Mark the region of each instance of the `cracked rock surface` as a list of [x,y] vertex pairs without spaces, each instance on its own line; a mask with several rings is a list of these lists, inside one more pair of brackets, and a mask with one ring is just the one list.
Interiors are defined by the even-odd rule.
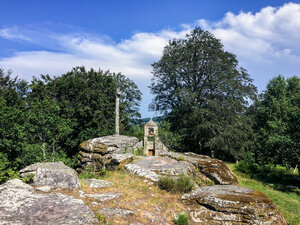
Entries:
[[78,176],[75,170],[65,165],[64,163],[60,162],[48,162],[44,163],[36,163],[26,167],[23,169],[19,171],[22,178],[30,174],[34,174],[34,179],[33,184],[37,186],[46,186],[64,188],[69,188],[71,189],[76,188],[80,188],[80,183],[78,177]]
[[38,225],[55,225],[59,224],[72,225],[86,224],[90,225],[99,224],[99,223],[93,212],[86,206],[82,200],[59,193],[38,193],[34,192],[34,188],[31,186],[18,179],[13,179],[0,186],[0,224],[2,225],[6,224],[31,225],[31,224]]
[[163,153],[160,155],[165,156],[166,156],[174,159],[186,161],[191,163],[196,167],[200,170],[199,171],[217,184],[227,185],[230,184],[238,184],[237,178],[236,178],[223,161],[216,159],[211,158],[208,156],[195,154],[190,152],[182,154],[183,153],[168,152],[167,153]]
[[[177,176],[182,173],[189,175],[194,174],[198,176],[202,174],[198,173],[196,174],[195,167],[194,165],[188,162],[184,161],[177,161],[177,160],[166,157],[160,158],[162,157],[157,157],[149,156],[151,157],[146,157],[134,163],[127,164],[125,165],[125,169],[129,171],[131,173],[151,180],[155,182],[159,181],[158,180],[161,175]],[[200,180],[203,177],[199,177]]]
[[112,186],[114,184],[111,182],[99,179],[95,179],[91,178],[92,179],[81,179],[81,181],[83,184],[87,184],[90,188],[104,188]]
[[286,225],[288,224],[284,218],[280,214],[274,203],[262,193],[244,187],[233,185],[214,185],[212,186],[207,186],[199,188],[192,192],[193,193],[183,195],[182,200],[190,207],[190,215],[194,223],[199,224],[217,224],[223,225],[227,224],[244,225],[248,224],[271,225]]

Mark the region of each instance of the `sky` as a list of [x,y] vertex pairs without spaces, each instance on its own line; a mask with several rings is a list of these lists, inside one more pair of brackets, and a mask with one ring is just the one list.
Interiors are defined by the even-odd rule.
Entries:
[[260,92],[264,91],[269,80],[280,74],[286,77],[300,74],[300,1],[258,0],[245,1],[241,0],[143,0],[88,0],[53,0],[49,1],[35,0],[0,0],[0,68],[13,71],[13,75],[31,82],[33,76],[37,77],[43,74],[59,76],[77,66],[106,70],[126,75],[136,83],[143,94],[143,98],[140,111],[143,117],[155,116],[155,112],[148,111],[148,106],[153,98],[148,87],[151,83],[152,71],[151,64],[161,58],[163,49],[171,39],[182,38],[194,28],[199,27],[212,33],[223,43],[224,49],[236,55],[240,65],[246,69]]

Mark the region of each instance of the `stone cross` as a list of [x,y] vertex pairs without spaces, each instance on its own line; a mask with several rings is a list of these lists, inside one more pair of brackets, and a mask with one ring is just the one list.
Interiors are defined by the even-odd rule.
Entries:
[[119,104],[121,92],[119,88],[117,88],[116,93],[116,98],[115,113],[115,134],[118,135],[119,135]]

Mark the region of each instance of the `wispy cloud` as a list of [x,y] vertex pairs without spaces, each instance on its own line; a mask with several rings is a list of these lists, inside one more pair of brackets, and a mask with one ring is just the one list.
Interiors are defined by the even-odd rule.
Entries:
[[0,37],[5,39],[12,40],[18,40],[29,41],[32,39],[29,37],[27,37],[22,34],[22,30],[21,32],[18,27],[11,27],[9,28],[4,28],[0,29]]

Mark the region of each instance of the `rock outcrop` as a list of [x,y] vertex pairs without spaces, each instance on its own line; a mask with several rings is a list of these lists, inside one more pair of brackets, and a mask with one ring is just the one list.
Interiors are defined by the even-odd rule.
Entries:
[[131,154],[122,154],[124,153],[128,153],[132,152],[132,149],[137,147],[139,144],[137,137],[132,137],[120,135],[110,135],[112,136],[107,136],[91,139],[84,142],[80,144],[82,149],[79,153],[79,160],[78,162],[80,167],[79,172],[83,169],[88,168],[94,171],[99,171],[104,168],[109,169],[113,169],[119,165],[122,162],[127,160],[134,156]]
[[182,173],[190,176],[197,182],[195,183],[200,183],[207,179],[203,174],[199,173],[193,164],[189,162],[185,161],[179,161],[166,157],[160,158],[162,157],[146,157],[134,163],[126,164],[124,168],[131,173],[151,180],[157,182],[160,176],[164,175],[173,176],[177,176]]
[[34,174],[34,177],[33,184],[39,186],[45,186],[65,188],[80,188],[80,183],[78,177],[78,176],[75,170],[65,165],[61,162],[49,162],[45,163],[36,163],[29,166],[19,171],[19,172],[22,178],[23,177],[28,176],[30,174]]
[[238,182],[236,178],[223,161],[211,158],[209,156],[194,154],[196,153],[184,153],[184,154],[172,152],[167,152],[169,153],[164,153],[160,154],[163,156],[167,156],[174,159],[179,160],[186,161],[191,163],[196,167],[200,170],[199,171],[212,180],[217,184],[227,185],[232,184],[238,184]]
[[82,200],[73,197],[58,193],[51,193],[47,194],[34,192],[34,188],[18,179],[13,179],[0,186],[0,224],[10,224],[27,225],[31,224],[38,225],[55,225],[59,224],[72,225],[86,224],[90,225],[99,224],[99,223],[93,212],[86,206]]
[[274,203],[262,193],[243,187],[232,185],[214,185],[212,186],[207,186],[199,188],[192,192],[193,193],[183,195],[182,200],[190,207],[190,215],[194,223],[199,224],[219,224],[223,225],[227,224],[244,225],[248,224],[273,225],[286,225],[288,224],[284,218],[280,214]]

